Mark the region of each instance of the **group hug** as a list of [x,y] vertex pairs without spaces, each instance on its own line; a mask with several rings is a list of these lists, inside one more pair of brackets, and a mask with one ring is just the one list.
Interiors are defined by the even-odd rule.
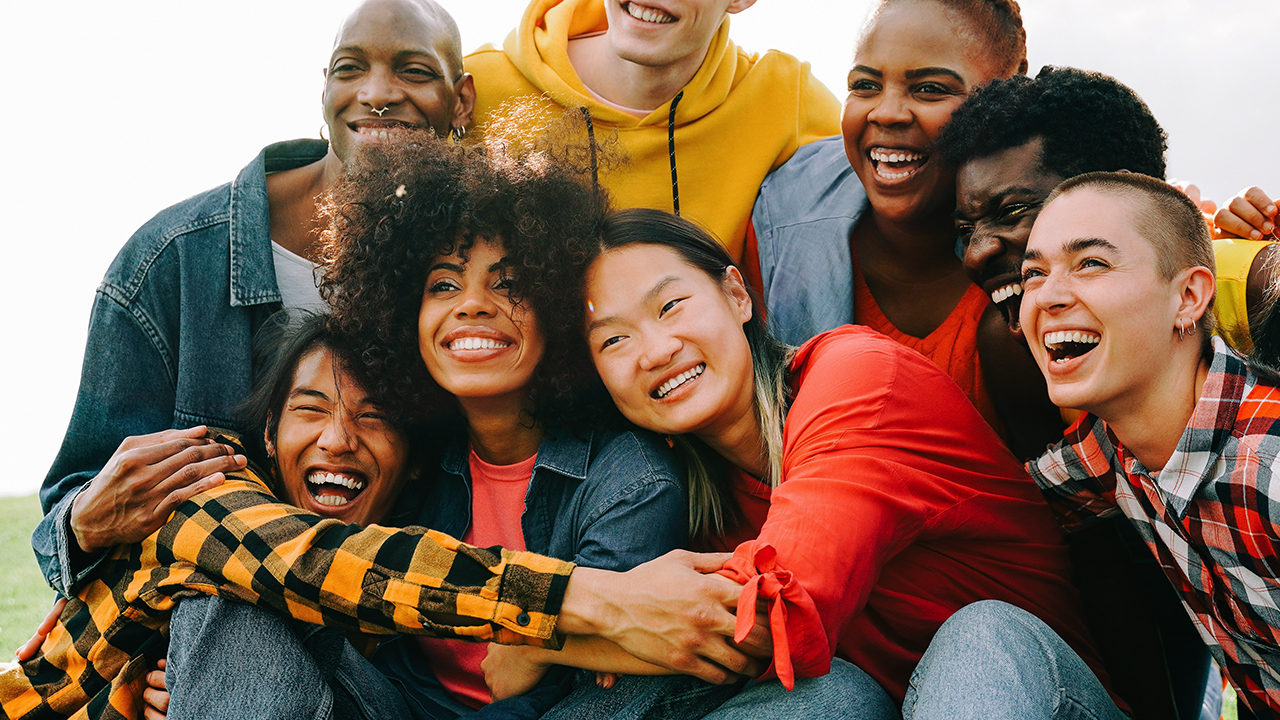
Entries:
[[1275,313],[1277,202],[1256,186],[1215,208],[1194,188],[1165,182],[1167,136],[1142,99],[1116,78],[1056,65],[1029,72],[1021,12],[1015,0],[877,0],[864,27],[850,30],[853,59],[844,106],[793,56],[743,51],[729,39],[730,18],[755,0],[534,0],[503,44],[464,55],[458,26],[435,0],[364,0],[338,30],[323,85],[324,138],[270,144],[231,182],[161,211],[125,244],[97,289],[74,415],[40,496],[45,514],[31,540],[42,573],[61,599],[14,662],[0,665],[0,710],[5,718],[646,719],[1218,718],[1224,679],[1236,692],[1240,719],[1280,717],[1280,490],[1270,486],[1280,449],[1280,313]]

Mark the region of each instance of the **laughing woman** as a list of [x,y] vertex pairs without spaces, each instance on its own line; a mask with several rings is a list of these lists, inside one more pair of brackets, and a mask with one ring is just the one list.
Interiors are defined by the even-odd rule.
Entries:
[[[405,410],[445,406],[454,410],[430,419],[439,429],[441,461],[427,481],[429,495],[419,524],[465,539],[470,544],[532,551],[588,566],[622,571],[686,543],[686,505],[681,472],[667,445],[652,434],[621,429],[622,423],[603,392],[587,398],[583,379],[592,377],[575,311],[566,307],[561,291],[576,266],[561,267],[537,251],[553,239],[590,238],[605,215],[605,200],[570,170],[532,159],[503,161],[500,157],[423,142],[389,155],[372,156],[334,192],[330,244],[335,251],[323,288],[338,320],[367,339],[364,356]],[[404,637],[381,649],[376,662],[407,682],[404,690],[426,707],[443,706],[462,716],[490,702],[481,666],[489,647],[449,640]],[[535,715],[551,705],[526,697]],[[538,688],[537,697],[559,699],[559,693]]]
[[[870,700],[903,704],[903,715],[912,716],[917,699],[908,682],[944,621],[970,604],[994,598],[1051,626],[1086,661],[1067,667],[1029,660],[1015,677],[979,661],[968,671],[1001,684],[1044,683],[1089,706],[1114,708],[1070,582],[1066,547],[1036,486],[953,382],[925,358],[868,329],[846,326],[817,336],[795,352],[768,336],[743,280],[720,245],[692,223],[658,211],[628,210],[611,215],[594,247],[584,285],[583,321],[593,362],[621,412],[638,426],[670,435],[702,471],[690,473],[691,496],[707,499],[693,514],[703,519],[694,545],[735,551],[725,572],[745,585],[739,607],[754,608],[757,596],[770,603],[775,671],[782,681],[825,673],[837,656],[870,676],[848,704],[870,708]],[[761,683],[729,702],[723,715],[775,685]],[[953,698],[983,712],[980,696]]]

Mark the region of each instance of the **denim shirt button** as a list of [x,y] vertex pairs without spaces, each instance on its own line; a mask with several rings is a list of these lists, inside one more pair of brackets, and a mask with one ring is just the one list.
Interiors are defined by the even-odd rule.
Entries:
[[526,612],[521,612],[516,618],[516,622],[521,626],[527,626],[531,621],[530,615]]

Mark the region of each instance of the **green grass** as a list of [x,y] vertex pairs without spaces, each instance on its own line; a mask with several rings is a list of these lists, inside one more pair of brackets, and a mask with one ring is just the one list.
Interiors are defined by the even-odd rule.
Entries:
[[0,599],[0,661],[11,660],[13,652],[31,637],[33,632],[49,611],[54,595],[41,576],[30,546],[30,534],[42,516],[37,495],[14,498],[0,498]]

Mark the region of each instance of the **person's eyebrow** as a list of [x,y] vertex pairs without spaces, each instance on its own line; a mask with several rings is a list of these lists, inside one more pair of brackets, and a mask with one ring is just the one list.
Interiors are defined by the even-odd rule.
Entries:
[[1112,243],[1102,238],[1079,238],[1068,242],[1064,246],[1064,250],[1071,255],[1088,249],[1095,248],[1105,249],[1115,252],[1120,252],[1120,249]]
[[433,265],[429,268],[428,273],[429,274],[438,270],[447,270],[461,274],[465,272],[465,269],[463,265],[455,263],[441,262]]
[[292,391],[289,396],[289,399],[293,399],[300,396],[307,397],[313,397],[328,402],[332,402],[332,400],[324,393],[318,390],[303,387],[305,388],[297,388]]
[[497,272],[508,268],[512,266],[508,259],[505,257],[490,265],[488,269],[489,273]]
[[[1036,196],[1040,194],[1036,189],[1022,186],[1015,186],[1002,189],[989,197],[980,207],[982,214],[978,217],[985,217],[992,209],[1001,205],[1008,197],[1017,195]],[[969,219],[958,206],[952,217],[958,220],[965,220]],[[1027,204],[1036,206],[1043,204],[1043,196]]]
[[910,80],[928,76],[939,75],[949,76],[962,84],[966,84],[964,78],[954,71],[948,68],[940,67],[928,67],[909,70],[905,73],[906,79]]
[[852,69],[853,72],[859,72],[871,75],[875,77],[883,77],[883,73],[880,70],[863,65],[855,65]]
[[[1110,250],[1114,252],[1120,252],[1119,248],[1109,241],[1101,238],[1077,238],[1063,244],[1063,250],[1065,254],[1075,254],[1091,248],[1098,248]],[[1023,262],[1043,259],[1043,254],[1037,250],[1027,250],[1023,255]]]
[[[648,304],[654,300],[666,287],[680,279],[676,276],[667,276],[658,281],[650,290],[646,292],[641,301],[641,304]],[[586,334],[589,334],[598,328],[618,321],[618,315],[612,315],[592,321],[588,326]]]

